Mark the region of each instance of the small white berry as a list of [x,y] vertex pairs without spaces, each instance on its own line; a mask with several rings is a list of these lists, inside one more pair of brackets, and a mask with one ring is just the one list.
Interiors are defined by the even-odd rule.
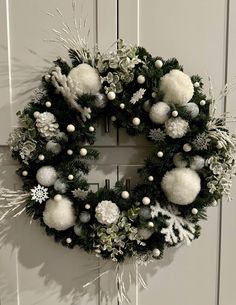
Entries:
[[117,118],[115,116],[111,116],[111,121],[114,122],[115,122]]
[[148,179],[151,183],[154,179],[154,177],[153,176],[149,176]]
[[195,82],[194,85],[195,89],[196,88],[200,87],[200,83],[199,82]]
[[68,148],[67,153],[68,155],[72,155],[73,154],[73,150],[69,149]]
[[176,110],[172,111],[172,115],[173,117],[177,117],[178,116],[178,112],[179,111]]
[[72,239],[71,238],[67,238],[66,241],[69,245],[72,241]]
[[24,176],[27,176],[28,174],[28,170],[27,172],[26,170],[22,172],[23,177]]
[[150,227],[154,227],[154,223],[150,221],[149,223],[148,221],[148,226]]
[[154,98],[158,97],[157,96],[157,93],[156,92],[152,92],[151,96]]
[[94,132],[95,128],[92,126],[90,126],[89,129],[90,132]]
[[70,123],[67,127],[67,131],[70,132],[74,132],[75,130],[75,126],[71,124]]
[[137,126],[140,125],[140,121],[141,122],[139,118],[137,117],[135,117],[135,119],[134,117],[132,121],[133,125]]
[[54,197],[54,200],[58,202],[61,201],[62,197],[60,194],[56,194]]
[[158,157],[161,158],[162,158],[164,154],[163,153],[162,151],[159,151],[157,154]]
[[137,78],[137,82],[140,84],[144,84],[145,82],[145,77],[143,75],[139,75]]
[[75,177],[71,174],[69,174],[68,177],[69,180],[73,180],[74,178]]
[[193,215],[196,215],[198,213],[198,209],[194,208],[191,210],[191,211]]
[[47,108],[50,108],[51,106],[52,105],[50,101],[47,101],[45,104]]
[[215,207],[218,205],[218,201],[214,200],[212,203],[212,206]]
[[85,207],[85,209],[90,209],[91,205],[90,207],[90,204],[86,204]]
[[43,154],[40,154],[38,157],[39,160],[42,161],[46,158],[45,157]]
[[200,103],[201,107],[202,106],[206,105],[206,101],[205,100],[201,100]]
[[87,154],[87,149],[85,148],[81,148],[79,153],[80,153],[81,156],[86,156]]
[[36,111],[33,113],[34,118],[38,118],[40,114],[40,112]]
[[163,62],[162,61],[158,59],[158,60],[155,61],[155,67],[158,69],[162,68],[163,64]]
[[151,201],[149,197],[143,197],[142,202],[144,205],[149,205]]
[[111,91],[109,92],[108,92],[107,96],[108,100],[113,100],[117,97],[116,96],[115,92]]
[[128,199],[129,197],[129,192],[127,191],[122,191],[121,196],[123,199]]
[[188,143],[187,143],[183,145],[183,150],[186,152],[190,152],[192,150],[192,146]]
[[159,257],[161,253],[159,249],[155,248],[154,250],[153,248],[152,255],[155,257]]
[[121,103],[120,106],[121,109],[124,109],[125,108],[125,104],[123,103]]

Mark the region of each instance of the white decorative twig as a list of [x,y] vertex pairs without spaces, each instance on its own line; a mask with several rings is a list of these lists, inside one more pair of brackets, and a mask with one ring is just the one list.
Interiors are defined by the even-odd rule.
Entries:
[[152,218],[158,217],[160,213],[163,216],[167,216],[166,223],[167,227],[162,229],[161,232],[165,237],[165,241],[170,244],[173,245],[178,243],[178,241],[185,241],[187,245],[190,245],[192,241],[194,238],[195,229],[194,224],[191,223],[185,219],[180,216],[177,215],[178,211],[168,206],[168,210],[166,209],[161,208],[159,203],[157,201],[155,206],[151,206],[151,214]]
[[[26,200],[29,196],[29,194],[25,192],[20,190],[16,191],[5,188],[1,188],[0,190],[0,209],[3,213],[0,218],[0,222],[6,218],[8,216],[12,217],[16,217],[22,214],[25,210],[25,206]],[[2,200],[3,202],[2,204],[1,202]]]
[[61,68],[57,66],[53,72],[52,73],[52,83],[55,87],[57,90],[57,92],[61,93],[72,108],[76,109],[77,111],[81,113],[82,119],[85,123],[86,120],[91,118],[91,109],[88,107],[83,107],[77,103],[77,93],[79,89],[73,80],[69,77],[68,77],[61,72]]

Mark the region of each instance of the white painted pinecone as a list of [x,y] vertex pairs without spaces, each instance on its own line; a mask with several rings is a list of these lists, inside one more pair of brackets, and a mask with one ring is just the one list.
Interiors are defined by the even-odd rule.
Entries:
[[109,225],[113,223],[116,223],[119,217],[120,213],[119,209],[117,205],[111,201],[104,200],[99,203],[98,204],[95,210],[96,214],[95,216],[100,223],[102,224]]
[[54,115],[52,113],[48,112],[42,112],[44,113],[40,113],[36,120],[36,126],[38,130],[42,136],[49,140],[50,139],[54,137],[59,131],[59,125],[56,121],[56,119]]

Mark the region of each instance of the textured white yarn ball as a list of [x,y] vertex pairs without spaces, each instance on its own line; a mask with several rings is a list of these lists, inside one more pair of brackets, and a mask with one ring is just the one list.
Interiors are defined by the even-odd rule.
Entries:
[[165,123],[165,122],[169,117],[170,108],[169,105],[163,102],[159,102],[155,104],[151,107],[149,114],[150,118],[152,122],[157,124],[161,124]]
[[95,210],[96,213],[95,216],[100,223],[102,224],[109,225],[113,223],[116,223],[119,217],[120,213],[119,209],[117,205],[111,201],[104,200],[99,203],[98,204]]
[[203,168],[205,164],[205,162],[204,158],[198,155],[197,155],[193,157],[193,159],[190,164],[191,169],[195,170],[199,170]]
[[168,73],[161,78],[159,90],[164,94],[163,100],[168,103],[172,103],[178,105],[184,105],[188,103],[192,98],[193,97],[194,89],[192,82],[189,76],[179,70],[173,69]]
[[65,183],[59,179],[57,179],[54,184],[54,189],[59,192],[63,194],[64,193],[66,192],[67,187],[66,183]]
[[168,200],[173,203],[181,205],[187,205],[193,202],[197,196],[201,188],[201,181],[199,176],[196,172],[191,169],[187,168],[175,168],[165,174],[161,182],[161,186]]
[[50,166],[43,166],[38,170],[36,174],[36,178],[39,184],[40,184],[44,186],[51,186],[56,182],[57,178],[57,173],[54,167]]
[[184,108],[188,113],[189,113],[192,118],[194,118],[198,116],[199,112],[199,108],[197,104],[192,102],[188,103],[184,106]]
[[60,144],[53,141],[49,141],[46,145],[46,150],[47,150],[55,154],[59,154],[61,151],[61,146]]
[[78,95],[88,94],[92,94],[94,95],[99,92],[99,91],[101,87],[101,82],[97,70],[85,63],[83,63],[72,69],[68,75],[76,85],[76,91]]
[[175,166],[179,168],[183,168],[187,167],[188,163],[187,162],[184,158],[183,154],[181,153],[176,153],[173,158],[173,162]]
[[49,199],[46,203],[45,209],[43,213],[43,219],[45,224],[49,227],[55,229],[59,231],[65,230],[73,226],[75,223],[76,218],[74,212],[73,204],[68,198],[64,197],[62,197],[62,199],[58,202],[52,199]]
[[149,239],[153,233],[153,231],[146,228],[139,228],[138,230],[138,234],[140,238],[140,239],[145,240]]
[[184,120],[180,117],[176,117],[178,118],[171,118],[165,122],[165,126],[166,134],[172,138],[181,138],[187,133],[189,125],[187,121]]

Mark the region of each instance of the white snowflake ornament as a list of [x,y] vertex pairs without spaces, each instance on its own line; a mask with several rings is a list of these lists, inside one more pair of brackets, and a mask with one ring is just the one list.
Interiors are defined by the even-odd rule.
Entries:
[[40,204],[45,201],[49,198],[48,195],[48,188],[44,188],[46,187],[40,185],[39,183],[37,187],[36,185],[32,190],[31,188],[31,199],[37,201],[35,202],[39,202]]

